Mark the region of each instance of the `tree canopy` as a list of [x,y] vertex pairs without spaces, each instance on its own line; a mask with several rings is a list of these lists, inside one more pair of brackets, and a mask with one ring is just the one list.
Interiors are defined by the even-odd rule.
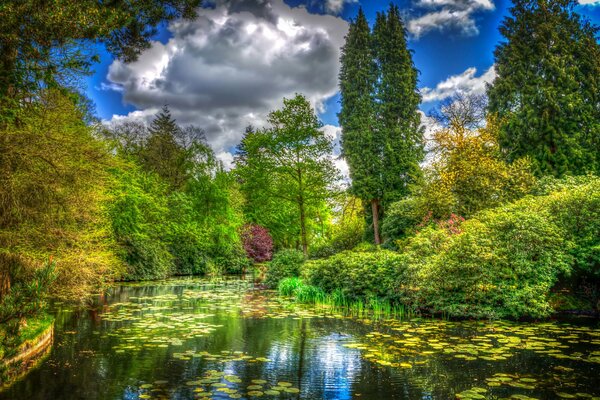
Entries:
[[580,174],[600,171],[600,45],[598,41],[598,28],[580,17],[573,9],[578,3],[574,0],[516,0],[499,29],[505,40],[499,43],[494,53],[497,77],[488,90],[490,111],[498,114],[502,121],[500,143],[508,160],[513,161],[524,156],[530,156],[536,175],[551,175]]

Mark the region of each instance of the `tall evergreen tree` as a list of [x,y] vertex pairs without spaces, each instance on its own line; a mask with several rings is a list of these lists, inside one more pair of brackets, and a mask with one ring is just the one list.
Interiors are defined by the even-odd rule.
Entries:
[[173,118],[167,106],[164,106],[161,112],[156,115],[149,128],[150,135],[141,150],[139,156],[142,164],[144,168],[157,174],[167,182],[168,182],[173,189],[178,189],[182,187],[188,177],[187,174],[188,155],[184,148],[177,143],[176,139],[179,135],[180,129]]
[[378,67],[378,79],[376,87],[376,105],[378,134],[384,142],[382,154],[383,158],[384,204],[400,199],[408,194],[409,188],[421,175],[419,164],[424,156],[422,131],[420,127],[420,115],[418,111],[420,96],[417,89],[418,71],[414,65],[411,52],[407,46],[406,31],[397,6],[391,4],[387,14],[379,13],[373,31],[373,47]]
[[348,162],[353,194],[370,206],[375,243],[380,245],[379,222],[384,204],[407,194],[409,185],[420,175],[419,164],[423,156],[422,134],[419,128],[420,120],[418,109],[420,98],[416,88],[418,72],[414,66],[411,54],[407,47],[405,30],[397,7],[391,5],[387,15],[382,13],[378,14],[372,34],[362,8],[355,20],[351,22],[345,44],[342,49],[340,78],[341,100],[340,124],[342,128],[342,154]]
[[341,110],[338,116],[342,131],[341,145],[342,149],[342,155],[347,161],[352,182],[351,190],[353,194],[362,199],[366,205],[370,205],[372,211],[375,241],[379,244],[379,202],[383,195],[383,187],[381,147],[375,132],[374,88],[377,76],[377,70],[371,46],[371,35],[368,23],[362,9],[360,9],[357,18],[351,22],[342,51],[340,76]]
[[597,41],[598,28],[583,20],[572,10],[578,3],[574,0],[515,0],[510,15],[502,23],[500,31],[506,40],[498,45],[495,51],[497,78],[488,90],[490,111],[498,114],[502,119],[500,142],[510,162],[527,155],[532,159],[535,172],[539,175],[548,175],[580,174],[589,171],[600,171],[600,46]]

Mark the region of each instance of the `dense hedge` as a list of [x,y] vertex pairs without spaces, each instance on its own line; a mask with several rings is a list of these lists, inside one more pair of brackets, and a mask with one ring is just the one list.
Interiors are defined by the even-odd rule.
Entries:
[[[416,236],[406,250],[409,260],[408,280],[404,291],[407,301],[417,307],[461,317],[545,317],[552,311],[547,300],[547,295],[560,274],[569,271],[568,247],[560,230],[543,215],[518,211],[511,209],[502,209],[483,213],[463,224],[463,231],[458,234],[445,233],[440,243],[440,229],[429,229]],[[423,258],[422,249],[429,246],[438,250]],[[432,245],[431,240],[439,242]]]
[[348,251],[339,253],[326,259],[312,260],[306,262],[303,268],[303,273],[308,283],[319,287],[328,292],[340,289],[345,296],[352,298],[375,296],[392,299],[398,297],[399,284],[404,273],[406,264],[405,257],[395,252],[387,250],[377,251]]

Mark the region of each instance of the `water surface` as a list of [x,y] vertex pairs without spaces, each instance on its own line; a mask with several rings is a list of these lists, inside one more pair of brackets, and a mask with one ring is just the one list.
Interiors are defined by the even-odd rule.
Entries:
[[310,308],[299,306],[270,292],[254,289],[250,282],[237,279],[211,281],[203,279],[181,279],[162,282],[117,286],[98,298],[96,307],[90,310],[75,310],[59,306],[55,311],[57,320],[55,342],[49,358],[22,380],[0,394],[0,399],[254,399],[454,399],[501,399],[600,398],[600,329],[597,322],[582,324],[549,323],[523,324],[500,322],[454,322],[426,319],[376,321],[346,317],[339,312],[324,307]]

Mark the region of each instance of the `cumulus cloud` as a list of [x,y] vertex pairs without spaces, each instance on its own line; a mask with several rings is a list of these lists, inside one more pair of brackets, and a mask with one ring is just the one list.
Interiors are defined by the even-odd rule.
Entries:
[[238,143],[247,125],[264,126],[268,112],[281,106],[283,97],[291,97],[297,92],[304,94],[318,110],[323,111],[325,100],[336,94],[339,65],[339,52],[348,27],[346,22],[334,16],[310,14],[305,7],[290,7],[281,0],[218,0],[199,10],[199,17],[193,21],[174,21],[168,27],[173,37],[166,43],[155,42],[134,63],[126,64],[116,61],[110,66],[106,86],[122,91],[124,101],[139,109],[126,116],[116,116],[112,119],[139,119],[148,121],[163,105],[168,104],[174,117],[181,125],[193,124],[204,129],[209,143],[224,162],[228,162],[231,148]]
[[358,0],[326,0],[325,3],[325,11],[332,14],[337,15],[341,13],[342,12],[345,5],[346,4],[354,3],[358,3]]
[[600,6],[600,0],[579,0],[579,4],[583,5],[596,6]]
[[477,69],[473,67],[469,68],[460,74],[448,77],[447,79],[437,84],[435,88],[424,87],[420,90],[422,97],[424,103],[435,101],[440,101],[451,97],[456,94],[484,94],[486,89],[486,84],[492,82],[497,75],[493,64],[486,72],[476,77]]
[[334,164],[340,172],[342,181],[346,183],[350,182],[349,172],[349,168],[347,163],[345,159],[341,158],[341,139],[342,131],[341,127],[332,125],[325,125],[321,128],[325,134],[333,143],[333,149],[332,160]]
[[483,11],[491,11],[495,9],[494,3],[490,0],[418,0],[415,5],[418,9],[425,10],[417,17],[409,20],[407,28],[414,38],[418,38],[427,33],[434,30],[443,31],[456,31],[465,36],[472,36],[477,35],[479,31],[474,18],[475,13]]

